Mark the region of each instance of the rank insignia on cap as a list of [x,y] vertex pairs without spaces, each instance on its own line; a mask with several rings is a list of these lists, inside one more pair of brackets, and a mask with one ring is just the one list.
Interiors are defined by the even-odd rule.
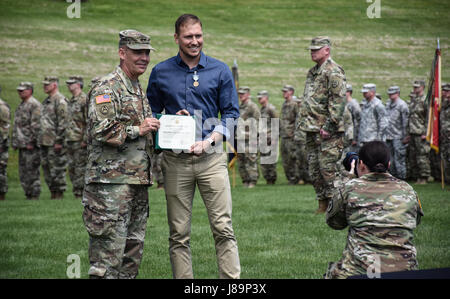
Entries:
[[102,94],[104,95],[100,95],[95,97],[96,101],[96,104],[106,103],[111,102],[111,100],[110,95],[106,94]]

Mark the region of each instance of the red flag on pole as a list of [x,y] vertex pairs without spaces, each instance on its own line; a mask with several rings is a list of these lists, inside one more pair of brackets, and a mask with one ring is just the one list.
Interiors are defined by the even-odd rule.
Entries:
[[427,133],[426,140],[429,141],[431,148],[435,150],[437,154],[439,151],[439,114],[441,107],[441,56],[439,42],[439,38],[437,48],[435,54],[435,58],[433,63],[431,75],[432,75],[430,89],[431,93],[431,97],[429,99],[429,105],[428,120]]

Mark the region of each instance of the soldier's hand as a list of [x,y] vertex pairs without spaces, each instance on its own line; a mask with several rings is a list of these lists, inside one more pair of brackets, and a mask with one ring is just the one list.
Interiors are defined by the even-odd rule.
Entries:
[[426,139],[426,135],[421,135],[421,139],[424,140]]
[[62,147],[62,144],[54,144],[54,148],[55,152],[59,153],[62,149],[63,145]]
[[328,132],[322,129],[320,129],[320,135],[322,139],[329,139],[331,136]]
[[33,150],[34,148],[33,144],[27,144],[26,147],[27,150]]
[[146,118],[141,124],[139,127],[139,135],[142,136],[147,135],[149,132],[158,130],[160,126],[160,123],[158,119],[154,118]]
[[409,135],[405,137],[402,141],[403,144],[408,144],[410,142],[410,138],[411,138]]

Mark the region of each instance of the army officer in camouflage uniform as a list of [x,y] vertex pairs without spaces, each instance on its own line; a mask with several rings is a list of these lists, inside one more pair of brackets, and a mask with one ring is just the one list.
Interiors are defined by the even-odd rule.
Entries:
[[329,38],[325,36],[320,36],[312,39],[310,47],[311,57],[316,64],[308,73],[306,80],[302,106],[299,113],[300,121],[300,129],[306,132],[306,149],[308,153],[309,172],[316,194],[319,206],[315,213],[325,213],[329,201],[333,196],[335,182],[337,178],[338,168],[337,163],[341,156],[343,145],[343,125],[342,117],[345,105],[346,85],[344,69],[331,59],[330,55],[331,43]]
[[78,198],[82,197],[84,186],[84,176],[87,157],[87,146],[86,123],[87,114],[86,103],[86,94],[82,91],[83,85],[83,78],[80,76],[71,76],[66,82],[69,90],[72,94],[72,98],[68,102],[68,110],[69,126],[66,131],[66,140],[68,152],[68,164],[69,176],[72,182],[74,196]]
[[153,141],[151,133],[159,128],[159,121],[152,117],[152,112],[138,79],[146,70],[150,60],[150,37],[134,30],[125,30],[120,32],[119,50],[120,64],[113,72],[101,78],[92,88],[88,96],[88,159],[85,177],[85,188],[82,202],[84,206],[83,219],[90,238],[89,247],[90,268],[88,272],[91,278],[136,278],[142,257],[146,227],[149,210],[147,189],[152,183],[150,172]]
[[58,85],[59,79],[53,76],[46,76],[43,82],[45,92],[49,96],[42,102],[41,119],[41,128],[39,137],[39,141],[41,156],[41,162],[44,174],[44,178],[51,192],[51,199],[62,199],[64,191],[66,190],[67,149],[65,145],[65,133],[68,126],[67,109],[67,100],[59,91]]
[[391,176],[388,172],[390,157],[390,151],[387,145],[381,141],[373,141],[365,144],[359,152],[359,160],[356,167],[359,178],[349,181],[332,200],[329,205],[326,216],[326,223],[334,229],[340,230],[349,226],[346,248],[344,250],[342,258],[337,262],[330,264],[324,278],[346,278],[353,275],[376,274],[391,272],[417,269],[416,249],[413,243],[413,231],[420,222],[420,218],[423,214],[417,194],[408,183]]
[[16,109],[14,116],[14,122],[12,134],[12,146],[14,150],[19,149],[19,178],[27,199],[39,199],[41,190],[40,173],[40,149],[38,146],[38,138],[40,130],[41,104],[37,99],[33,97],[33,84],[30,82],[21,82],[17,89],[21,102]]

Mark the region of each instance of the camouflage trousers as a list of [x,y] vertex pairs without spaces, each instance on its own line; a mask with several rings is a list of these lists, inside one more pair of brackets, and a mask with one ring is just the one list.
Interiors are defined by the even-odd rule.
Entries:
[[7,141],[0,143],[0,193],[4,193],[3,194],[7,193],[8,189],[7,176],[7,166],[9,155],[8,149],[9,149]]
[[85,186],[82,202],[84,206],[83,220],[89,235],[89,254],[90,268],[88,272],[90,277],[109,278],[135,278],[138,274],[138,270],[142,259],[147,221],[149,215],[148,192],[148,185],[108,184],[92,183]]
[[392,140],[387,140],[386,143],[390,150],[390,157],[391,155],[390,163],[390,167],[389,172],[397,178],[404,180],[406,179],[407,172],[406,167],[406,155],[407,145],[403,144],[401,139],[396,139]]
[[162,152],[158,154],[154,154],[153,158],[152,159],[152,170],[153,180],[157,182],[158,186],[159,185],[164,183],[164,177],[162,171],[161,165],[163,156],[163,154]]
[[238,161],[238,169],[243,183],[251,183],[256,184],[257,181],[259,177],[258,164],[257,157],[258,157],[256,153],[238,153],[237,159]]
[[338,162],[341,158],[343,147],[343,133],[337,133],[330,138],[325,140],[321,138],[318,132],[307,132],[306,145],[306,150],[308,154],[308,165],[309,175],[314,187],[316,194],[316,200],[331,200],[336,189],[334,186],[339,180],[339,173]]
[[[270,151],[263,153],[263,150],[261,150],[260,155],[260,165],[262,174],[265,180],[269,183],[275,183],[275,182],[277,178],[277,169],[276,171],[277,163],[277,159],[278,151],[274,152]],[[267,145],[271,145],[272,143],[271,139],[269,137],[267,140]],[[273,160],[274,163],[268,164],[268,160]]]
[[66,189],[66,177],[67,157],[66,153],[67,149],[63,147],[61,151],[58,153],[55,151],[53,146],[41,146],[40,150],[41,158],[41,163],[44,175],[45,182],[46,182],[51,192],[64,192]]
[[424,178],[428,178],[431,174],[429,157],[430,147],[425,140],[422,139],[420,135],[411,134],[410,142],[409,143],[407,152],[408,152],[409,175],[408,175],[410,179]]
[[306,148],[306,142],[304,141],[294,141],[296,161],[297,175],[297,180],[302,180],[306,182],[310,182],[308,167],[308,164]]
[[40,161],[41,163],[40,148],[35,147],[31,150],[23,149],[19,149],[19,176],[21,184],[27,198],[39,198],[41,190],[40,171]]
[[81,197],[83,193],[84,185],[84,178],[85,170],[87,162],[87,147],[81,147],[81,142],[67,142],[67,148],[68,170],[69,176],[71,180],[73,187],[73,194],[77,197]]
[[441,143],[443,144],[440,144],[441,153],[440,151],[441,157],[441,161],[442,159],[443,165],[444,177],[446,184],[450,184],[450,144]]
[[280,147],[282,163],[286,177],[290,185],[291,184],[297,184],[298,180],[298,171],[296,166],[296,162],[295,145],[293,138],[281,138]]

